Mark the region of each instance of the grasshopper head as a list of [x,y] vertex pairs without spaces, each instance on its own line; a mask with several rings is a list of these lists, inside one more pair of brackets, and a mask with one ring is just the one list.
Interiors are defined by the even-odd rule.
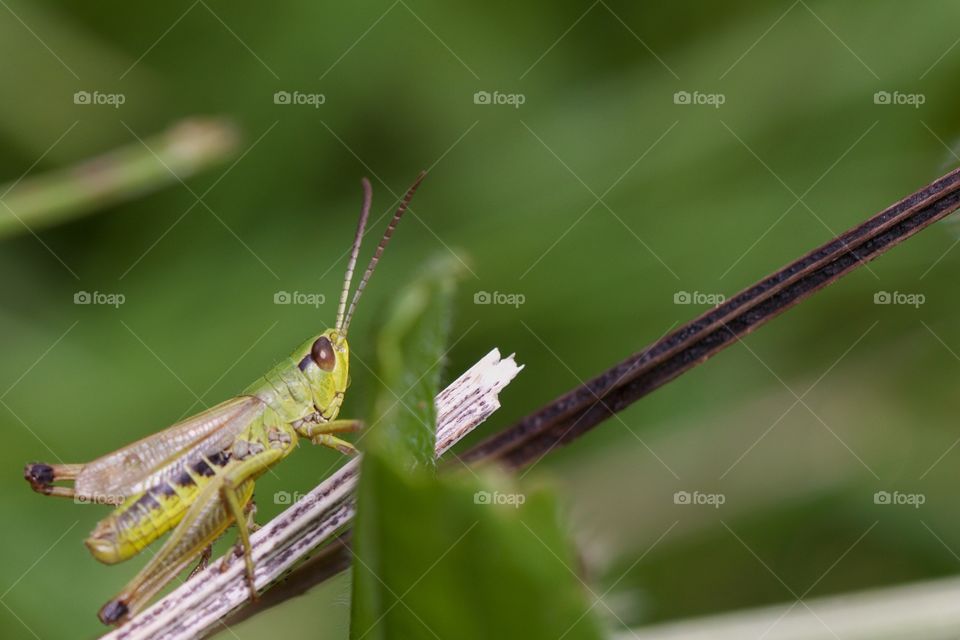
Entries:
[[347,387],[349,371],[349,349],[345,333],[333,328],[326,331],[300,346],[293,355],[294,359],[299,362],[298,366],[311,383],[314,388],[325,388],[332,394],[342,394]]
[[372,198],[372,190],[369,182],[365,177],[362,181],[364,196],[361,212],[345,275],[335,326],[302,345],[293,355],[301,371],[306,375],[314,389],[320,392],[320,406],[339,406],[339,402],[348,384],[349,354],[347,335],[350,323],[360,297],[395,229],[420,183],[425,176],[425,172],[421,172],[414,183],[408,190],[382,237],[370,261],[347,309],[347,301],[365,227],[369,214]]

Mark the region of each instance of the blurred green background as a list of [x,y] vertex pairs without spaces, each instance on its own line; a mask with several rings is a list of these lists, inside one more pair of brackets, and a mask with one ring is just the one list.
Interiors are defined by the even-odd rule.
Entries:
[[[416,0],[349,4],[294,2],[258,7],[213,0],[156,4],[4,1],[0,7],[0,176],[10,183],[157,135],[182,118],[215,115],[233,119],[243,136],[235,157],[164,189],[58,226],[8,235],[0,251],[0,330],[5,337],[0,373],[4,525],[0,564],[0,633],[4,637],[90,637],[102,630],[94,613],[143,562],[108,568],[93,561],[81,541],[107,509],[37,497],[20,477],[27,460],[84,462],[234,394],[308,336],[331,323],[365,174],[374,184],[374,218],[382,220],[420,168],[431,172],[365,297],[352,330],[353,384],[343,415],[362,415],[372,388],[369,339],[390,296],[431,255],[453,251],[471,270],[460,292],[447,376],[458,374],[495,345],[527,365],[480,436],[504,426],[703,311],[712,294],[729,295],[957,165],[960,5],[938,2],[622,2],[458,4]],[[815,596],[958,573],[956,378],[960,372],[955,230],[947,221],[869,265],[534,467],[527,477],[554,481],[568,510],[589,583],[606,596],[613,628],[709,613]],[[307,595],[235,627],[227,637],[254,638],[278,633],[346,638],[350,588],[344,575]],[[306,448],[257,485],[261,522],[279,511],[273,493],[307,491],[341,461],[330,452]],[[877,491],[924,495],[922,507],[874,504]],[[326,295],[322,306],[273,304],[280,291]],[[123,294],[122,306],[73,304],[80,291]],[[721,507],[674,503],[677,491],[724,495]],[[124,95],[122,106],[74,103],[77,91]],[[873,303],[879,292],[923,294],[923,305]],[[482,292],[521,295],[523,304],[475,304]],[[323,104],[276,104],[275,92],[323,97]],[[496,104],[498,96],[522,96],[522,105]]]

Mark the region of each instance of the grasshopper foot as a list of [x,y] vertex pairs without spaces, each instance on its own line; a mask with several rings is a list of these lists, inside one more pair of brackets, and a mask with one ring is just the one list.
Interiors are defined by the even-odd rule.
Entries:
[[99,619],[105,624],[110,625],[115,625],[123,621],[129,613],[129,609],[125,601],[118,598],[109,602],[101,608],[98,614]]
[[236,549],[232,549],[223,556],[219,564],[219,569],[220,573],[225,573],[230,567],[232,563],[234,558],[237,557]]
[[52,484],[55,479],[55,472],[52,466],[42,463],[30,463],[25,466],[24,472],[24,476],[34,490],[43,493]]
[[[244,557],[245,553],[242,543],[237,543],[233,548],[224,555],[219,565],[219,571],[224,574],[232,565],[235,558]],[[245,578],[249,591],[251,601],[257,601],[259,597],[256,587],[253,574],[249,571],[245,571]]]
[[51,465],[37,462],[27,464],[24,469],[24,476],[34,491],[46,495],[65,497],[74,497],[74,491],[72,487],[57,486],[52,483],[61,480],[75,480],[82,470],[83,465],[75,464],[61,464]]

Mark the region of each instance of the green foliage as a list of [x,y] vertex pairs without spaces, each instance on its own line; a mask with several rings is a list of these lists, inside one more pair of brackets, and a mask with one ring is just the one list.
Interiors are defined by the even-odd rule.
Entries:
[[177,183],[193,174],[215,165],[236,154],[239,143],[233,125],[225,121],[196,119],[183,122],[163,134],[85,160],[81,163],[64,170],[52,171],[0,186],[3,204],[0,208],[0,238],[10,234],[35,232],[45,227],[68,222],[79,216],[100,212],[124,200],[143,196],[164,186]]
[[460,264],[450,255],[440,255],[426,265],[412,283],[397,293],[376,341],[379,373],[377,377],[379,388],[366,440],[369,446],[376,446],[382,455],[433,469],[435,465],[435,408],[432,400],[438,391],[447,347],[455,282],[462,274]]
[[[750,1],[453,3],[434,0],[332,4],[291,0],[281,8],[220,0],[141,3],[4,0],[23,24],[0,5],[0,87],[0,182],[48,174],[157,134],[189,115],[225,115],[243,131],[238,158],[177,183],[64,224],[6,237],[0,247],[0,431],[0,494],[8,521],[0,556],[0,638],[93,637],[103,629],[94,615],[151,554],[111,568],[93,561],[81,541],[109,509],[45,499],[29,491],[18,472],[29,460],[84,462],[168,426],[185,414],[234,395],[310,335],[331,324],[365,174],[374,184],[373,220],[383,220],[420,168],[431,170],[366,293],[351,329],[352,379],[341,415],[366,418],[375,389],[377,311],[402,290],[424,259],[450,247],[469,250],[471,270],[455,298],[448,371],[461,372],[492,346],[517,353],[527,368],[509,388],[503,408],[473,436],[486,436],[705,310],[703,305],[673,305],[676,291],[730,294],[955,166],[960,123],[959,3]],[[613,563],[607,585],[634,566],[616,590],[617,615],[637,625],[793,597],[731,534],[725,522],[795,591],[802,592],[878,519],[880,524],[818,583],[811,596],[956,573],[960,535],[956,491],[960,446],[932,466],[957,439],[957,360],[929,330],[960,354],[957,225],[946,224],[920,234],[862,269],[757,332],[729,350],[539,463],[533,473],[552,472],[564,497]],[[229,640],[284,636],[342,640],[348,631],[345,579],[220,634]],[[275,491],[306,492],[343,460],[335,452],[305,447],[257,483],[259,522],[284,508],[269,499]],[[873,505],[873,492],[898,489],[928,494],[920,511]],[[698,489],[728,496],[722,509],[674,505],[673,492]],[[871,304],[877,290],[925,293],[922,308]],[[75,91],[124,92],[122,108],[73,104]],[[675,91],[725,94],[723,107],[673,104]],[[523,106],[473,104],[479,90],[524,93]],[[922,107],[874,104],[875,91],[925,94]],[[122,307],[72,304],[77,291],[124,294]],[[322,306],[273,304],[278,290],[327,295]],[[323,106],[275,104],[279,90],[326,94]],[[475,305],[477,291],[523,293],[524,305]],[[780,379],[800,395],[834,366],[804,400],[830,430],[800,404],[776,422],[797,401]],[[878,483],[846,446],[882,477]]]
[[[547,490],[523,492],[500,479],[474,477],[464,472],[453,477],[434,477],[422,470],[408,474],[398,462],[376,453],[364,458],[358,519],[355,534],[354,581],[351,638],[404,639],[456,638],[460,639],[521,638],[525,640],[596,639],[602,636],[574,570],[578,564],[569,547],[566,528],[560,522],[556,500]],[[522,506],[488,504],[492,495],[522,497]]]
[[[545,490],[524,494],[493,474],[483,480],[465,473],[436,477],[433,462],[435,416],[433,400],[439,389],[438,363],[443,357],[456,265],[448,259],[430,263],[422,276],[396,296],[378,341],[382,387],[373,424],[368,434],[358,492],[359,507],[353,541],[354,550],[351,637],[355,639],[452,637],[469,639],[517,637],[532,640],[600,638],[572,568],[576,565],[558,518],[556,500]],[[492,504],[494,496],[511,496],[509,505]]]

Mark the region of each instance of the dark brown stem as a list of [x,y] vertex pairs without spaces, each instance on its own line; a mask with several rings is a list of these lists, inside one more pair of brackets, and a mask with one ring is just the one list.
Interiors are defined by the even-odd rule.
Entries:
[[[562,444],[566,444],[639,399],[691,369],[837,279],[882,254],[914,234],[960,208],[960,168],[911,195],[748,288],[618,364],[467,451],[459,459],[476,464],[495,462],[516,469],[532,463]],[[320,554],[295,570],[287,582],[276,586],[271,592],[271,605],[301,593],[350,565],[349,530]],[[263,605],[253,605],[246,613],[258,611]]]
[[917,232],[960,208],[960,173],[958,169],[904,199],[748,288],[584,384],[574,389],[461,455],[464,461],[477,463],[494,460],[512,468],[524,467],[555,448],[572,440],[649,393],[698,365],[739,339],[854,269],[879,256]]

